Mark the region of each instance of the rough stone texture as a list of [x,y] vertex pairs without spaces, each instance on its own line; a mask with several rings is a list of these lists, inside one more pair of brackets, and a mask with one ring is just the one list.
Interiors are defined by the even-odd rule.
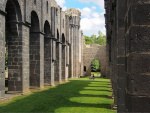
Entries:
[[102,46],[97,44],[92,44],[94,45],[84,45],[83,50],[83,66],[86,67],[86,71],[84,71],[84,76],[90,76],[91,74],[91,64],[93,60],[99,60],[100,64],[100,68],[102,76],[106,76],[106,46]]
[[69,21],[70,26],[69,29],[70,27],[69,31],[67,31],[69,34],[69,43],[70,41],[69,50],[70,50],[68,54],[70,60],[67,62],[69,63],[69,67],[67,72],[69,72],[69,75],[67,76],[74,78],[72,77],[76,77],[76,78],[80,76],[81,74],[82,72],[83,74],[83,70],[79,70],[84,66],[82,64],[81,66],[80,55],[81,57],[83,53],[80,52],[80,50],[84,49],[79,46],[83,44],[83,38],[84,38],[82,33],[80,31],[80,17],[81,13],[80,11],[73,8],[70,9],[69,8],[66,12],[66,14],[70,16]]
[[150,112],[149,102],[150,96],[149,83],[150,77],[149,79],[150,65],[150,58],[149,54],[150,50],[149,41],[150,41],[149,34],[149,23],[150,1],[148,0],[105,0],[105,6],[106,12],[105,16],[106,24],[107,46],[106,44],[107,50],[107,69],[106,73],[109,74],[108,77],[111,78],[111,82],[113,90],[114,100],[114,106],[118,106],[117,107],[118,112]]
[[[83,36],[82,32],[80,32],[80,16],[81,14],[79,10],[72,8],[66,11],[62,11],[61,7],[57,5],[56,0],[36,0],[36,5],[33,0],[0,0],[0,65],[0,99],[5,97],[5,34],[7,34],[8,40],[8,57],[9,55],[8,62],[8,87],[9,93],[13,92],[24,92],[29,91],[29,87],[36,88],[42,88],[46,85],[53,85],[57,82],[67,81],[69,77],[78,77],[80,72],[79,70],[81,66],[81,60],[79,60],[81,53],[79,45],[83,43],[82,42],[79,44],[81,36]],[[73,66],[78,67],[75,73],[69,73]],[[75,50],[71,47],[78,48]],[[75,59],[76,63],[71,60]],[[71,26],[73,26],[74,30],[72,30]],[[76,42],[72,41],[76,39]],[[6,25],[4,24],[6,20]]]

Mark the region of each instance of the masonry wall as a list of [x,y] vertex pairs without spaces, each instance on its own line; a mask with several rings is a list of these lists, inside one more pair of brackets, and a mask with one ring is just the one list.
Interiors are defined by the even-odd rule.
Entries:
[[108,67],[107,72],[110,76],[113,90],[114,100],[114,107],[117,107],[117,111],[120,112],[150,112],[149,103],[149,88],[148,90],[149,84],[149,74],[150,68],[149,70],[150,65],[149,60],[150,62],[149,52],[150,48],[149,44],[148,44],[150,40],[149,35],[149,12],[150,2],[146,0],[141,1],[141,0],[132,1],[130,0],[105,0],[106,16],[105,14],[106,19],[107,39],[107,63]]
[[[91,64],[93,60],[99,60],[100,64],[101,75],[104,76],[106,76],[106,46],[101,46],[97,44],[92,44],[94,45],[84,45],[83,50],[83,66],[84,68],[82,68],[84,72],[83,71],[85,77],[86,76],[91,76]],[[86,71],[85,71],[84,67],[85,69],[86,67]]]
[[[5,38],[7,34],[8,40],[8,57],[9,55],[8,62],[8,93],[24,93],[29,91],[29,88],[35,88],[42,89],[46,85],[55,85],[55,83],[60,83],[63,81],[68,81],[68,77],[76,77],[80,76],[77,73],[80,65],[79,60],[79,45],[79,41],[80,35],[84,35],[79,32],[80,26],[80,16],[81,14],[79,10],[72,8],[66,11],[62,11],[61,7],[57,5],[56,0],[41,0],[43,1],[35,0],[0,0],[0,64],[0,99],[5,98]],[[73,67],[72,59],[76,59],[77,62],[76,65],[78,68],[74,74],[68,71],[72,69],[71,66]],[[74,43],[74,48],[77,48],[75,52],[72,48],[74,42],[70,42],[75,38],[77,39],[75,45]],[[70,30],[72,25],[76,26],[76,33]],[[71,56],[70,53],[73,53],[76,56]],[[74,33],[74,36],[70,35],[71,32]]]

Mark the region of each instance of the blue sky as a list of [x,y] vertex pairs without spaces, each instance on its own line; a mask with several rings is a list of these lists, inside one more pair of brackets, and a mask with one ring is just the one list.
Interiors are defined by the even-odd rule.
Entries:
[[59,6],[60,5],[64,11],[70,8],[76,8],[80,10],[81,12],[81,30],[83,30],[84,35],[91,36],[93,34],[98,35],[98,31],[100,30],[104,33],[102,34],[106,34],[105,31],[106,31],[105,28],[104,11],[104,0],[56,0]]

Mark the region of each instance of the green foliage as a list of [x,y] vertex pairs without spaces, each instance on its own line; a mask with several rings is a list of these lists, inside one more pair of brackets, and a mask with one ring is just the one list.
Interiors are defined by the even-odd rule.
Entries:
[[99,33],[97,34],[99,34],[97,38],[97,36],[93,34],[91,37],[85,36],[85,44],[93,44],[106,45],[106,37],[100,30]]
[[91,72],[99,72],[100,70],[100,64],[98,60],[94,60],[93,62],[92,60],[91,67]]
[[98,75],[102,75],[101,74],[100,72],[91,72],[91,75],[95,74],[94,75],[94,76]]
[[85,37],[85,44],[92,44],[92,41],[90,37],[86,36]]

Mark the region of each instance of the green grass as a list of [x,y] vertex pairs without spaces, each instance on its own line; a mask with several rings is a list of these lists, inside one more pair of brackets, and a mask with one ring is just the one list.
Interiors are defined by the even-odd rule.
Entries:
[[95,74],[94,75],[94,76],[98,75],[102,75],[101,74],[100,72],[91,72],[91,75]]
[[90,79],[86,77],[84,78],[69,79],[71,81],[64,84],[61,84],[55,87],[52,87],[46,90],[36,93],[28,95],[16,97],[11,102],[3,104],[0,105],[0,112],[37,112],[66,113],[115,113],[117,112],[110,109],[110,105],[113,104],[113,100],[108,99],[108,95],[112,95],[110,94],[112,93],[107,91],[111,89],[107,87],[109,86],[109,81],[108,79],[100,78],[96,78],[94,83],[91,79]]

